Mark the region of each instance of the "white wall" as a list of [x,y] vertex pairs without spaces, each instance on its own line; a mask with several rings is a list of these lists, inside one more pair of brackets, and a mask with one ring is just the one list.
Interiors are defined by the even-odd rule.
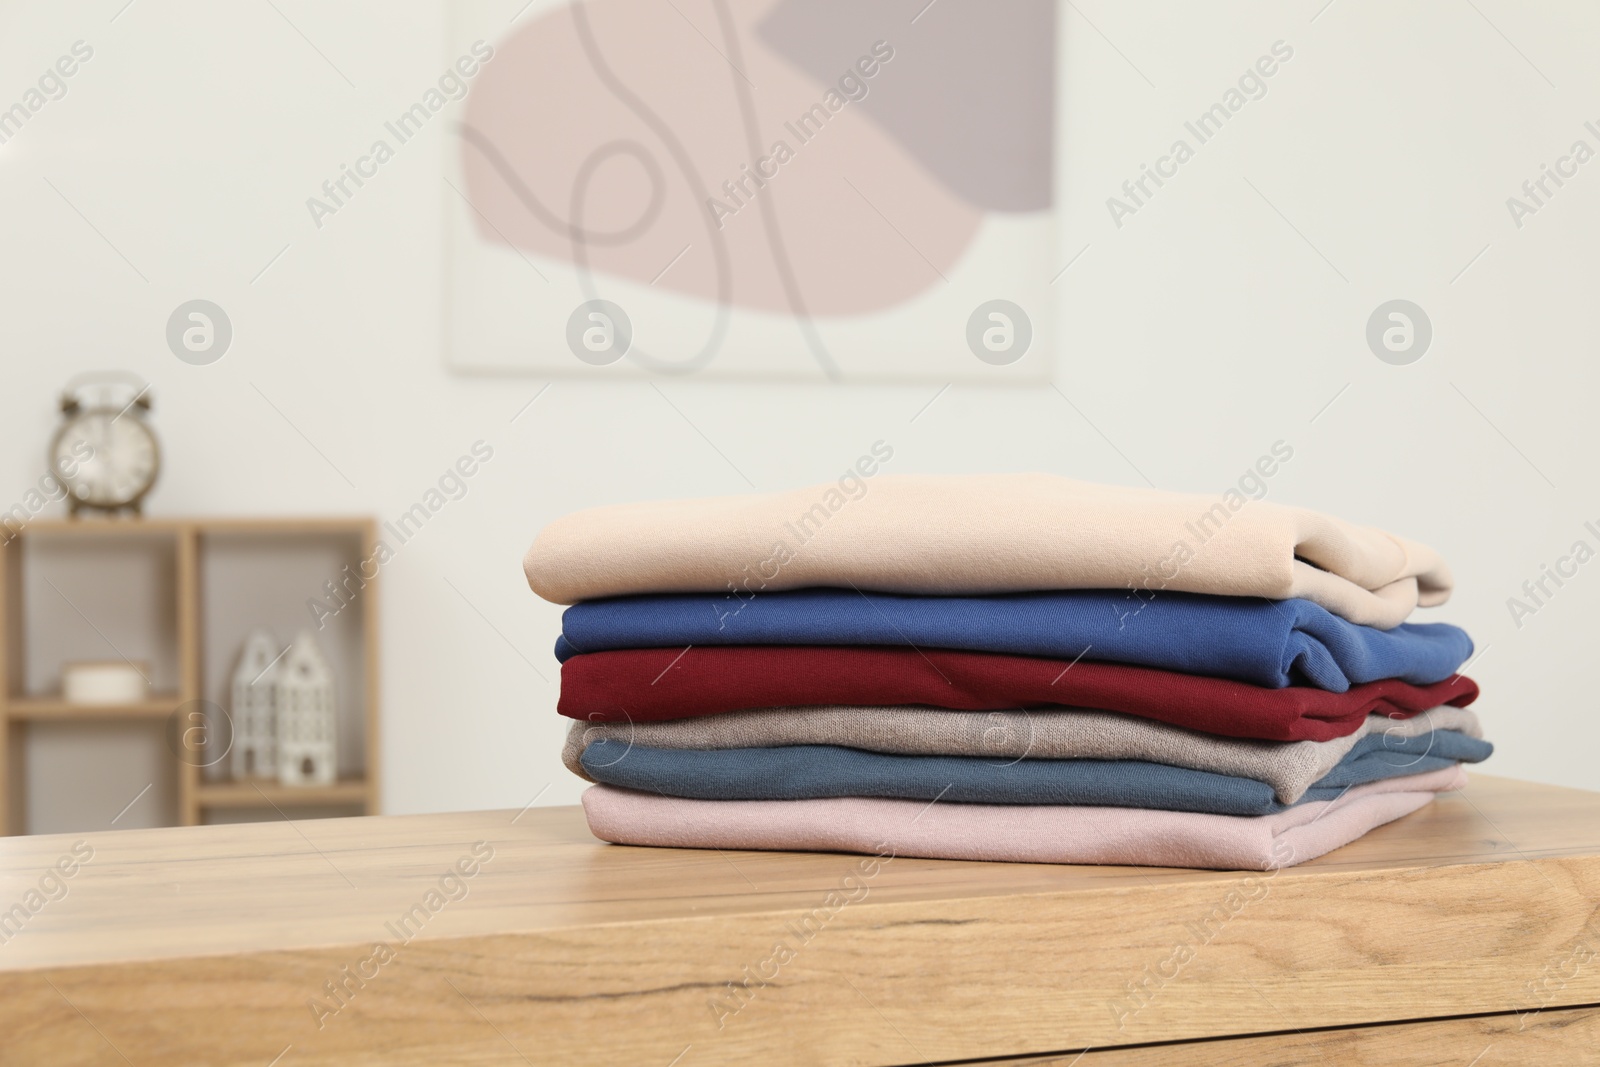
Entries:
[[[533,598],[520,575],[519,556],[542,523],[576,508],[618,500],[742,491],[745,483],[705,438],[764,490],[828,479],[879,437],[893,443],[895,471],[1047,470],[1103,481],[1208,491],[1227,484],[1279,437],[1296,448],[1272,494],[1431,542],[1454,563],[1460,593],[1430,617],[1464,624],[1486,651],[1476,668],[1498,773],[1600,788],[1591,666],[1600,564],[1585,568],[1518,630],[1505,601],[1578,538],[1600,511],[1591,445],[1600,163],[1587,166],[1519,230],[1504,201],[1567,149],[1600,114],[1600,8],[1507,3],[1120,3],[1086,0],[1064,10],[1063,263],[1088,246],[1057,284],[1063,312],[1057,390],[954,387],[917,415],[939,388],[660,383],[681,416],[648,385],[561,378],[513,425],[543,380],[453,377],[442,361],[440,131],[410,145],[319,233],[303,202],[443,67],[442,11],[427,0],[351,3],[274,0],[327,61],[268,3],[147,0],[48,5],[0,2],[0,107],[8,104],[79,38],[95,56],[0,153],[0,508],[38,478],[60,384],[79,369],[123,365],[151,379],[168,467],[151,509],[157,513],[400,513],[479,438],[496,456],[386,569],[383,598],[385,810],[395,812],[573,802],[581,789],[556,758],[565,723],[554,714],[558,609]],[[1279,39],[1294,47],[1294,59],[1137,214],[1114,227],[1104,202]],[[175,305],[199,296],[223,305],[235,323],[233,350],[211,367],[184,365],[165,348],[164,323]],[[1421,303],[1435,324],[1433,349],[1415,366],[1381,364],[1362,338],[1369,312],[1396,296]]]

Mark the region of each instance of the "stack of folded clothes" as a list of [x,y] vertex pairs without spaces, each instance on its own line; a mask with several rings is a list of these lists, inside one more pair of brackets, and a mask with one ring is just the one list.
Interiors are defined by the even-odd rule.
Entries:
[[1457,672],[1473,651],[1469,637],[1453,625],[1404,623],[1414,607],[1443,603],[1452,588],[1449,570],[1433,550],[1377,530],[1232,492],[1217,498],[1085,484],[1043,474],[977,477],[880,476],[783,494],[595,508],[558,520],[539,534],[524,563],[535,593],[564,605],[560,713],[573,719],[564,762],[595,785],[583,797],[592,832],[613,843],[701,848],[847,851],[957,859],[1272,869],[1311,859],[1413,811],[1466,780],[1460,766],[1490,755],[1471,705],[1479,688]]

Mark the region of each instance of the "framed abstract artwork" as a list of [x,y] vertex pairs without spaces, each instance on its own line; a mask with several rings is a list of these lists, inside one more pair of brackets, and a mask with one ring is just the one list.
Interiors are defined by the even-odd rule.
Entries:
[[448,360],[467,373],[686,375],[753,380],[881,381],[1048,380],[1055,334],[1051,282],[1061,265],[1055,210],[1057,12],[1052,0],[981,4],[957,0],[666,0],[648,5],[622,0],[455,0],[450,42],[463,90],[444,133]]

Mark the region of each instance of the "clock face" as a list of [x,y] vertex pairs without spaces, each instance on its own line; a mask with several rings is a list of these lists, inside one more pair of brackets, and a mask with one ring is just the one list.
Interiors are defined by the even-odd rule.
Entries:
[[139,500],[153,484],[159,467],[159,448],[150,428],[129,410],[95,409],[71,416],[58,432],[51,449],[51,464],[77,505],[104,508],[120,508]]

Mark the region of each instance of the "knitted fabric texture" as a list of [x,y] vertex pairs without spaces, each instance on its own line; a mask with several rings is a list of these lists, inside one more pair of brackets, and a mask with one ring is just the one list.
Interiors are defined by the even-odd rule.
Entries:
[[[998,760],[967,756],[912,756],[875,753],[833,745],[709,750],[661,749],[604,742],[590,745],[583,756],[586,769],[600,783],[665,795],[716,800],[799,800],[853,796],[919,799],[927,802],[1032,805],[1067,804],[1137,807],[1231,815],[1266,815],[1286,808],[1266,782],[1144,761],[1024,759]],[[1309,787],[1299,802],[1334,799],[1349,787],[1381,779],[1441,769],[1458,762],[1482,762],[1493,750],[1488,742],[1450,731],[1440,731],[1406,739],[1374,734],[1362,739],[1329,773]]]
[[1084,483],[1046,474],[943,476],[885,474],[775,494],[615,505],[582,511],[551,522],[538,536],[524,558],[525,575],[536,594],[559,604],[641,593],[699,592],[747,594],[823,586],[915,594],[968,595],[1063,589],[1122,589],[1307,599],[1353,622],[1387,629],[1402,623],[1415,607],[1444,603],[1454,583],[1444,560],[1430,547],[1303,508],[1247,498],[1236,489],[1214,496]]
[[1285,741],[1326,740],[1355,732],[1369,713],[1406,717],[1443,704],[1465,706],[1478,696],[1477,684],[1461,675],[1423,688],[1389,678],[1336,693],[1300,686],[1272,690],[1234,681],[1125,665],[907,647],[741,646],[611,651],[575,656],[562,665],[558,710],[569,717],[598,722],[672,719],[746,709],[830,705],[877,706],[924,705],[962,710],[995,710],[1065,706],[1122,712],[1218,735]]
[[832,589],[814,589],[747,597],[724,593],[627,597],[583,603],[567,609],[555,652],[560,661],[581,653],[630,648],[707,645],[909,645],[1115,662],[1236,679],[1267,687],[1308,684],[1340,693],[1357,684],[1393,677],[1421,685],[1448,679],[1472,655],[1473,643],[1463,630],[1445,623],[1403,624],[1389,631],[1353,624],[1304,599],[1282,601],[1172,593],[1149,597],[1122,591],[1087,590],[976,597],[907,596]]
[[1284,805],[1298,801],[1313,782],[1326,776],[1362,738],[1373,734],[1406,739],[1438,730],[1453,730],[1475,738],[1483,736],[1478,718],[1472,710],[1444,706],[1404,720],[1370,715],[1353,734],[1327,741],[1277,742],[1219,737],[1119,713],[1075,710],[966,712],[926,708],[792,708],[749,711],[659,722],[573,723],[561,756],[570,771],[594,782],[580,760],[586,745],[606,744],[612,753],[597,760],[610,763],[634,745],[660,749],[768,748],[795,745],[836,745],[876,752],[907,755],[979,756],[998,762],[1017,758],[1131,760],[1153,762],[1266,782]]
[[955,860],[1131,865],[1232,870],[1271,870],[1309,861],[1427,805],[1437,793],[1463,787],[1467,778],[1458,766],[1424,774],[1388,779],[1353,788],[1338,800],[1300,804],[1273,815],[1243,817],[1119,807],[950,804],[854,797],[803,801],[729,801],[680,799],[599,785],[586,790],[582,799],[590,830],[602,840],[620,844],[727,850],[784,850],[867,853]]

